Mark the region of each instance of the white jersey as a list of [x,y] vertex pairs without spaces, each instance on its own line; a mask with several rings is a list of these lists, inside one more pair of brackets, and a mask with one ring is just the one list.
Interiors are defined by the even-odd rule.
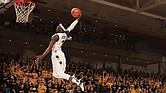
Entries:
[[52,51],[61,50],[61,47],[67,38],[67,37],[66,33],[57,33],[52,36],[52,37],[56,35],[58,35],[59,39],[56,43],[55,41],[55,44],[53,46]]

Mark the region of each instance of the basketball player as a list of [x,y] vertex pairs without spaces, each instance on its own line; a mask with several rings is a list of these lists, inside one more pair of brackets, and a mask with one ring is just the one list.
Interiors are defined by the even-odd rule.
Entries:
[[66,65],[66,59],[64,53],[62,51],[61,47],[67,38],[67,34],[72,30],[73,30],[76,25],[80,19],[81,18],[81,14],[67,29],[64,28],[62,24],[59,24],[56,29],[56,32],[52,37],[48,47],[42,55],[38,56],[36,60],[34,61],[37,63],[42,59],[52,50],[52,54],[51,56],[53,68],[53,76],[57,78],[62,78],[68,80],[69,80],[70,83],[73,82],[80,86],[83,92],[84,90],[84,88],[83,83],[80,83],[80,80],[76,79],[75,76],[70,76],[70,75],[65,73]]

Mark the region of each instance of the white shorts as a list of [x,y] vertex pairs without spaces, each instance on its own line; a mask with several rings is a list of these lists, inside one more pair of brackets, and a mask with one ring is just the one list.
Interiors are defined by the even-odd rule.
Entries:
[[51,59],[52,59],[53,72],[53,76],[55,76],[57,78],[62,78],[69,79],[70,75],[69,75],[65,73],[64,73],[66,69],[66,59],[64,53],[60,50],[55,51],[57,52],[52,51]]

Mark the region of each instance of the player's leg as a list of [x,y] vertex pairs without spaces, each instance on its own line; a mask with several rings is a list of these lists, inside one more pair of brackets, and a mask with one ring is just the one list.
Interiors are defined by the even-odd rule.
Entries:
[[71,81],[69,82],[73,82],[77,84],[78,85],[79,85],[79,81],[74,77],[73,77],[68,74],[64,73],[66,68],[66,59],[63,53],[64,52],[60,53],[62,52],[55,52],[57,53],[52,53],[52,60],[53,72],[53,76],[57,78],[61,78]]
[[[79,81],[75,76],[75,75],[71,76],[70,76],[68,80],[70,81],[68,82],[73,82],[80,86],[82,90],[83,91],[84,91],[84,87],[83,83],[80,83],[81,79]],[[64,71],[63,72],[62,74],[61,72],[62,78],[64,74],[65,77],[66,73],[64,73],[66,70],[66,58],[63,52],[62,51],[62,55],[60,55],[60,57],[62,60],[62,66]],[[68,75],[68,74],[67,73],[67,75]]]
[[[57,52],[53,52],[51,57],[53,70],[53,76],[57,78],[60,77],[59,74],[60,72],[61,74],[63,70],[62,65],[62,61],[60,61],[61,59],[59,57],[60,54]],[[67,76],[63,76],[63,78],[68,80],[70,76],[71,75],[65,75]]]
[[[66,58],[63,52],[62,53],[60,56],[62,60],[62,62],[63,66],[62,64],[63,69],[63,73],[66,74],[65,72],[66,70]],[[76,83],[78,86],[80,82],[79,82],[77,78],[76,79],[74,75],[69,77],[69,81],[72,82]]]

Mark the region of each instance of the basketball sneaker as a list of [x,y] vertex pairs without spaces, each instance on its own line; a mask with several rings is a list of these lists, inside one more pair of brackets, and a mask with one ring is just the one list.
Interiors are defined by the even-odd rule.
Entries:
[[80,83],[80,81],[75,77],[75,73],[72,77],[72,82],[76,83],[78,86]]
[[84,84],[82,82],[80,85],[81,90],[84,91]]
[[84,83],[81,83],[81,80],[83,79],[78,79],[75,77],[75,73],[72,77],[73,77],[73,79],[76,83],[76,84],[80,86],[81,90],[84,91]]
[[80,87],[83,92],[84,90],[84,84],[85,83],[81,82],[82,78],[78,80],[79,84]]

